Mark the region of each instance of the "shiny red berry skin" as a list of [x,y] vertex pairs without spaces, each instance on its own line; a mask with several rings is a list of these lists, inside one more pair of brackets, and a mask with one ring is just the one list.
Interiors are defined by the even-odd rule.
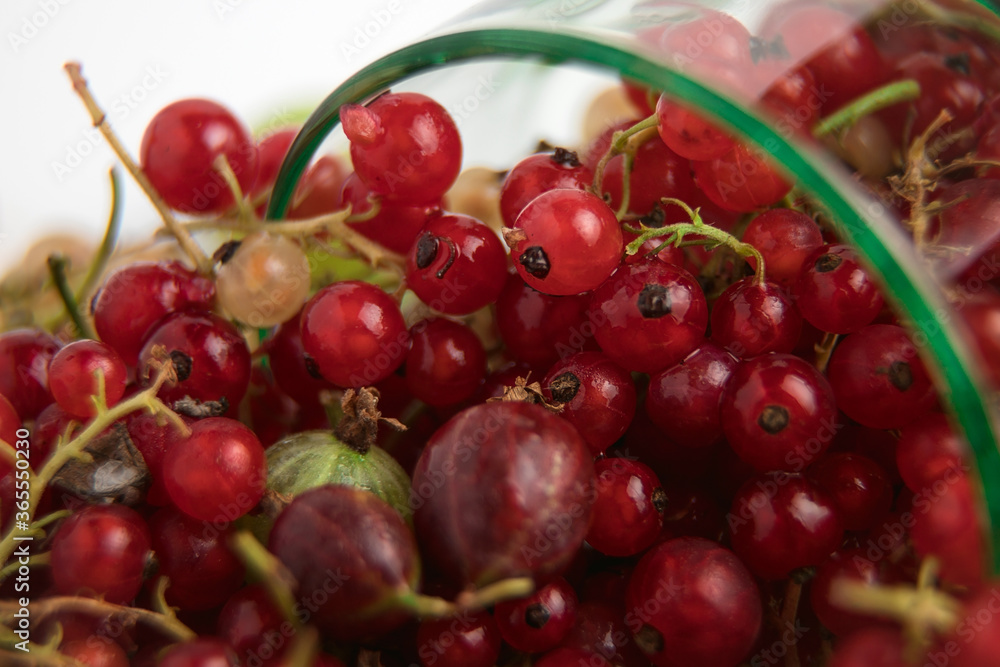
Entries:
[[389,376],[404,362],[410,343],[408,331],[398,304],[378,286],[360,281],[343,281],[329,285],[317,292],[303,308],[300,323],[303,349],[320,375],[336,385],[355,388],[375,383]]
[[328,637],[337,641],[368,641],[398,627],[411,618],[411,611],[399,598],[414,595],[420,576],[420,564],[414,534],[396,510],[373,493],[359,488],[340,485],[325,485],[301,493],[278,515],[269,537],[269,550],[283,563],[297,583],[296,595],[311,602],[314,609],[310,620]]
[[768,354],[745,360],[736,367],[723,393],[721,408],[723,430],[730,445],[740,458],[761,472],[773,470],[799,471],[822,454],[829,446],[837,429],[837,409],[833,392],[825,377],[807,362],[796,356],[787,354]]
[[840,549],[819,565],[809,588],[809,602],[812,609],[825,628],[838,636],[844,636],[867,627],[874,626],[892,627],[892,623],[887,619],[876,616],[862,614],[845,609],[831,599],[831,591],[837,579],[847,579],[873,587],[887,584],[886,578],[883,572],[885,563],[871,560],[868,556],[866,548]]
[[793,291],[797,299],[797,305],[804,319],[822,331],[839,334],[852,333],[871,323],[882,310],[884,302],[881,292],[861,265],[854,250],[845,244],[828,244],[818,249],[804,261]]
[[835,349],[828,365],[828,376],[839,408],[850,418],[865,426],[883,429],[898,429],[933,408],[938,399],[930,377],[906,331],[897,325],[872,324],[846,337]]
[[802,318],[789,295],[775,283],[768,282],[760,283],[753,277],[748,277],[734,283],[723,292],[714,303],[711,315],[711,339],[738,357],[744,358],[772,352],[792,352],[799,339],[802,326]]
[[548,399],[563,404],[563,410],[558,414],[575,426],[589,446],[592,453],[597,456],[624,434],[634,415],[637,401],[635,386],[630,374],[600,352],[580,352],[554,364],[541,382],[542,389]]
[[[764,258],[767,279],[776,283],[788,290],[792,288],[801,270],[802,265],[813,252],[824,244],[822,234],[819,227],[811,217],[794,209],[775,208],[764,211],[752,219],[743,234],[742,240],[756,248]],[[756,259],[751,256],[746,259],[752,268],[756,269]]]
[[576,620],[577,596],[570,584],[562,577],[555,577],[527,598],[499,602],[493,611],[500,633],[504,640],[515,649],[528,653],[542,652],[556,647],[566,637]]
[[352,173],[345,179],[340,195],[339,209],[350,207],[352,214],[368,214],[373,206],[368,197],[377,198],[379,207],[377,213],[361,222],[347,223],[349,227],[389,249],[402,255],[406,255],[410,251],[420,232],[433,217],[441,214],[443,205],[441,201],[418,205],[411,205],[394,201],[374,194],[361,180],[357,175]]
[[973,587],[980,585],[986,575],[985,547],[977,507],[977,499],[969,476],[957,470],[947,470],[943,476],[914,496],[913,524],[910,530],[910,538],[918,554],[923,557],[935,556],[939,561],[941,579],[951,584]]
[[640,553],[655,543],[660,534],[663,524],[663,512],[667,500],[658,478],[650,468],[641,462],[622,458],[609,457],[598,460],[595,464],[597,483],[591,523],[585,540],[593,547],[608,556],[628,556]]
[[950,425],[947,415],[940,413],[932,413],[918,417],[900,430],[895,449],[895,458],[900,476],[909,489],[915,493],[921,493],[932,486],[934,482],[945,477],[950,472],[967,472],[972,469],[966,459],[971,455],[967,445]]
[[281,164],[299,130],[293,127],[276,130],[257,140],[258,169],[256,178],[253,186],[248,193],[251,200],[256,202],[259,197],[266,205],[266,198],[274,184]]
[[468,314],[494,302],[503,288],[507,273],[507,257],[500,238],[482,222],[469,216],[458,214],[446,214],[431,218],[418,235],[407,256],[406,275],[407,286],[423,301],[438,312],[457,315]]
[[748,212],[764,208],[780,201],[791,189],[792,185],[780,170],[769,162],[769,154],[757,148],[738,143],[725,155],[711,160],[691,162],[696,184],[714,204],[729,211]]
[[575,189],[582,190],[591,185],[593,181],[593,174],[590,169],[581,163],[575,152],[557,147],[553,153],[537,153],[523,159],[510,169],[505,177],[500,190],[500,212],[505,225],[509,227],[513,227],[519,214],[533,199],[544,192],[554,189]]
[[249,133],[228,109],[213,101],[202,99],[184,99],[166,106],[156,114],[145,130],[140,149],[141,169],[170,208],[186,213],[221,213],[234,203],[230,190],[214,165],[217,156],[225,156],[243,191],[248,193],[256,181],[258,166],[257,147]]
[[267,339],[265,344],[269,360],[269,365],[275,382],[279,388],[299,404],[306,407],[318,405],[319,391],[333,389],[334,385],[328,381],[311,373],[307,365],[301,334],[301,310],[300,313],[278,326],[272,335]]
[[100,384],[95,374],[100,371],[103,376],[105,403],[107,407],[114,406],[124,394],[126,383],[126,367],[120,356],[107,344],[91,340],[77,340],[60,349],[53,357],[49,367],[49,385],[53,396],[62,408],[74,416],[83,419],[94,416],[98,410],[93,400],[99,395]]
[[288,210],[287,219],[307,219],[329,214],[340,209],[342,189],[350,172],[336,155],[323,155],[307,168],[297,186]]
[[170,584],[165,595],[167,603],[180,609],[193,611],[211,609],[221,605],[243,585],[245,573],[244,565],[229,547],[235,525],[228,521],[217,524],[191,517],[173,507],[166,507],[157,511],[149,520],[149,528],[158,565],[157,575],[168,577]]
[[[0,393],[0,438],[9,445],[14,446],[17,439],[16,432],[22,428],[22,422],[9,400]],[[36,467],[39,462],[34,462]],[[37,432],[37,422],[36,424],[36,434]]]
[[240,422],[223,417],[208,417],[191,424],[191,436],[173,442],[163,457],[161,475],[168,495],[176,506],[190,516],[207,522],[220,521],[234,521],[255,507],[263,495],[266,484],[266,464],[264,450],[256,435]]
[[414,397],[429,405],[438,406],[452,405],[472,397],[484,380],[487,369],[486,353],[477,335],[468,327],[463,324],[442,318],[431,318],[416,323],[410,330],[411,347],[406,359],[406,383]]
[[557,573],[567,566],[583,543],[589,521],[594,474],[592,455],[573,426],[537,405],[518,402],[490,402],[467,408],[445,423],[432,435],[414,470],[411,495],[416,531],[428,559],[458,584],[482,586],[510,576],[542,576]]
[[250,352],[244,339],[234,325],[213,312],[175,312],[163,319],[149,335],[140,353],[140,363],[137,373],[143,382],[150,383],[155,376],[154,361],[154,349],[161,346],[172,361],[179,381],[173,386],[164,385],[158,396],[170,405],[186,396],[201,402],[225,400],[230,409],[238,406],[249,386],[251,366]]
[[20,418],[26,420],[33,419],[54,400],[49,388],[49,370],[50,362],[61,346],[55,338],[40,329],[14,329],[0,334],[0,393],[8,399]]
[[760,593],[750,573],[735,554],[712,541],[695,537],[682,537],[665,542],[645,554],[631,574],[626,595],[626,623],[645,655],[658,667],[689,667],[693,665],[713,665],[735,667],[750,651],[761,628],[763,613]]
[[872,529],[887,515],[892,505],[894,493],[887,475],[875,461],[862,455],[844,452],[831,452],[809,467],[807,475],[815,484],[830,494],[841,516],[846,530],[863,531]]
[[133,509],[118,504],[87,506],[73,514],[60,525],[53,536],[51,555],[51,567],[56,590],[63,595],[93,595],[115,604],[127,604],[135,597],[141,587],[151,545],[150,533],[143,518]]
[[[638,216],[647,216],[651,218],[662,215],[665,223],[674,222],[674,214],[681,221],[686,221],[683,209],[665,206],[661,198],[673,198],[688,202],[694,207],[701,205],[704,197],[692,178],[690,161],[676,153],[654,136],[643,143],[636,149],[632,168],[629,174],[629,195],[628,212]],[[624,156],[618,156],[608,161],[603,175],[602,190],[609,198],[609,204],[613,210],[618,211],[622,205],[624,178]]]
[[606,355],[627,370],[652,373],[680,362],[703,341],[708,322],[708,310],[704,294],[694,277],[682,268],[654,261],[625,266],[592,293],[588,317],[595,324],[594,333],[597,341]]
[[676,153],[691,160],[709,160],[723,156],[732,149],[735,143],[734,138],[706,119],[700,114],[667,95],[661,95],[657,102],[656,108],[658,133],[664,143]]
[[127,654],[118,643],[104,637],[98,642],[92,636],[85,639],[78,639],[64,642],[59,647],[60,655],[70,658],[90,667],[130,667],[129,659]]
[[139,262],[122,267],[111,273],[91,302],[95,329],[101,340],[115,349],[127,365],[135,366],[146,337],[157,322],[171,312],[188,309],[210,310],[215,297],[215,282],[186,268],[177,261],[164,262]]
[[838,643],[828,663],[828,667],[907,667],[909,663],[905,656],[907,643],[899,629],[868,627],[851,634]]
[[444,107],[428,97],[417,93],[406,92],[382,94],[365,106],[349,104],[341,107],[340,114],[345,133],[351,143],[351,157],[356,173],[373,191],[393,200],[415,204],[439,201],[457,177],[461,166],[462,146],[456,125]]
[[[216,632],[242,659],[244,664],[252,664],[252,661],[274,664],[283,654],[291,643],[285,640],[281,632],[281,625],[286,622],[281,612],[275,605],[263,584],[250,584],[236,592],[229,598],[218,614]],[[275,638],[281,643],[275,648]]]
[[584,665],[592,667],[606,667],[610,664],[601,656],[588,650],[566,647],[558,647],[542,655],[533,663],[534,667],[580,667]]
[[463,612],[454,618],[430,619],[422,621],[417,631],[417,651],[422,667],[490,667],[495,664],[500,652],[501,644],[501,634],[493,617],[487,610]]
[[527,284],[544,293],[554,295],[573,295],[592,290],[612,274],[621,260],[622,236],[621,227],[614,213],[604,201],[586,191],[571,189],[558,189],[545,192],[534,199],[523,209],[515,224],[516,240],[508,239],[515,268]]
[[215,637],[199,637],[173,646],[165,651],[160,658],[157,667],[239,667],[240,662],[232,647],[224,641]]
[[509,275],[495,305],[496,320],[500,335],[505,344],[507,353],[512,359],[546,368],[560,359],[584,350],[597,350],[598,346],[594,337],[594,323],[586,318],[590,295],[551,296],[538,291],[524,282],[517,272]]
[[710,341],[706,341],[678,363],[651,375],[645,399],[645,411],[649,418],[673,441],[682,446],[695,448],[710,447],[722,438],[721,403],[723,391],[738,362],[732,354]]
[[833,500],[828,494],[800,474],[775,471],[756,476],[744,484],[733,498],[729,518],[732,548],[744,563],[756,576],[769,580],[785,579],[795,568],[818,565],[840,546],[844,534],[843,524]]

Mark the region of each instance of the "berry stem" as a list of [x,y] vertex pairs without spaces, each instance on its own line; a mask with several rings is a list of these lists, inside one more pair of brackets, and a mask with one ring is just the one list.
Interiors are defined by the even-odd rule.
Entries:
[[[726,246],[731,248],[741,257],[752,257],[756,260],[755,281],[761,285],[765,280],[765,262],[759,251],[750,244],[742,242],[733,235],[718,228],[703,222],[698,211],[693,209],[681,200],[665,197],[661,201],[665,204],[673,204],[683,208],[691,219],[691,223],[677,223],[654,228],[643,226],[637,229],[628,226],[629,231],[637,232],[639,236],[626,246],[626,254],[635,255],[645,242],[653,238],[666,237],[666,241],[653,251],[654,254],[664,247],[671,245],[682,247],[689,245],[703,245],[711,247]],[[688,235],[703,237],[699,239],[687,239]]]
[[189,233],[174,217],[169,208],[152,185],[142,170],[128,152],[107,121],[107,115],[98,104],[89,88],[87,81],[82,75],[80,63],[70,62],[65,64],[64,68],[73,84],[74,90],[83,102],[92,119],[93,126],[99,130],[121,162],[144,192],[158,212],[165,225],[184,251],[196,265],[199,272],[205,275],[212,275],[212,262]]
[[[41,489],[46,488],[66,462],[73,458],[78,458],[86,456],[85,448],[106,429],[120,419],[133,412],[144,408],[165,415],[179,427],[182,433],[190,433],[189,429],[175,413],[156,397],[157,392],[169,378],[176,377],[171,363],[167,360],[159,371],[152,385],[147,389],[116,405],[110,409],[100,412],[84,429],[81,433],[67,443],[59,445],[46,461],[38,473],[29,470],[29,488],[34,490],[28,502],[26,523],[32,521],[41,495]],[[6,564],[18,543],[14,536],[20,534],[14,525],[0,541],[0,565]]]
[[817,370],[821,373],[825,373],[834,349],[839,338],[838,334],[826,332],[822,340],[813,346],[816,354],[815,363]]
[[922,564],[916,585],[873,586],[849,579],[834,580],[831,590],[831,600],[834,605],[854,612],[885,617],[902,623],[908,642],[908,648],[914,656],[924,655],[936,636],[951,633],[961,620],[962,609],[960,601],[934,587],[938,564],[935,558],[928,558]]
[[263,583],[272,600],[296,632],[302,629],[301,621],[295,611],[295,599],[292,591],[296,584],[293,577],[279,560],[271,553],[248,531],[243,530],[234,534],[231,539],[231,545],[236,554],[243,562],[251,574]]
[[[39,565],[45,565],[51,563],[51,552],[45,552],[40,554],[34,554],[28,558],[27,567],[33,567]],[[18,560],[9,564],[0,571],[0,579],[5,578],[16,572],[23,563]]]
[[860,118],[900,102],[917,99],[920,95],[920,88],[918,83],[911,78],[887,84],[866,93],[848,103],[829,115],[819,120],[813,127],[813,135],[818,138],[834,131],[849,127]]
[[[146,609],[115,604],[96,599],[78,596],[56,596],[31,601],[28,608],[33,622],[39,624],[45,617],[55,614],[76,613],[114,621],[126,628],[142,623],[161,632],[163,636],[178,641],[185,641],[196,638],[196,633],[175,618]],[[2,600],[0,604],[0,622],[7,626],[15,621],[14,615],[21,608],[16,600]]]
[[68,261],[65,257],[59,254],[53,254],[48,257],[48,266],[54,284],[65,307],[67,313],[74,324],[79,338],[96,339],[96,335],[91,326],[80,310],[77,300],[68,283],[66,272]]
[[238,213],[241,220],[250,221],[256,220],[257,216],[245,197],[237,177],[230,164],[225,154],[220,154],[214,159],[213,166],[226,183],[237,207]]
[[630,190],[631,172],[634,164],[635,154],[635,148],[630,144],[629,148],[624,151],[622,170],[622,200],[616,215],[619,222],[623,220],[627,214],[630,203]]
[[526,597],[534,591],[534,580],[529,577],[518,577],[502,580],[478,589],[465,591],[459,594],[453,603],[439,597],[423,595],[415,592],[399,596],[398,601],[404,608],[409,609],[420,618],[449,618],[464,610],[476,610],[490,607],[501,601]]
[[78,302],[86,299],[92,291],[98,280],[101,276],[115,248],[121,224],[121,181],[120,174],[117,168],[113,168],[108,171],[111,185],[111,209],[104,236],[96,256],[91,264],[85,277],[76,293],[76,298]]
[[[658,120],[655,113],[625,130],[616,131],[613,135],[611,143],[607,151],[600,160],[594,172],[594,178],[591,188],[592,192],[599,196],[602,192],[603,177],[606,166],[611,159],[625,151],[630,139],[635,135],[647,129],[656,127]],[[623,196],[623,200],[627,202],[627,197]]]

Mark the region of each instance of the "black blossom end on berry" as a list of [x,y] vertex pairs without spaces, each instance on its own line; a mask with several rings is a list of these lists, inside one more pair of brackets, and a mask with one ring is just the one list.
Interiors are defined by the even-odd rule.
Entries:
[[562,166],[572,168],[579,167],[581,164],[577,152],[560,147],[556,147],[551,158],[554,162]]
[[222,244],[213,255],[213,259],[220,264],[226,264],[233,256],[242,243],[242,240],[232,240]]
[[888,372],[888,377],[893,387],[900,391],[906,391],[913,385],[913,378],[911,365],[904,361],[896,361],[891,363]]
[[634,635],[636,643],[643,652],[647,655],[655,655],[663,651],[664,647],[664,639],[662,634],[655,628],[648,624],[644,624],[642,628]]
[[789,425],[789,414],[787,409],[783,406],[769,405],[762,410],[757,421],[758,425],[766,432],[772,435],[776,435]]
[[317,362],[308,354],[304,354],[303,356],[306,369],[310,376],[316,379],[323,379]]
[[967,76],[971,75],[970,60],[970,56],[968,52],[962,52],[949,55],[944,58],[945,66],[957,73]]
[[223,397],[216,401],[200,401],[189,396],[185,397],[174,402],[171,408],[176,412],[185,416],[196,419],[200,419],[210,417],[221,417],[229,410],[229,400]]
[[534,629],[542,629],[548,621],[551,615],[548,607],[540,603],[535,603],[528,606],[525,611],[525,623],[530,627]]
[[835,270],[843,261],[839,255],[829,253],[821,256],[816,260],[815,265],[816,271],[820,273],[826,273]]
[[549,387],[553,400],[560,403],[568,403],[573,400],[577,393],[581,384],[580,380],[573,372],[565,372],[554,378]]
[[417,241],[416,250],[415,262],[418,269],[425,269],[433,262],[437,255],[438,247],[438,239],[429,232],[425,232]]
[[654,284],[646,284],[640,292],[637,301],[637,307],[641,315],[647,319],[656,319],[670,314],[672,306],[670,294],[666,286]]
[[535,278],[544,279],[549,273],[551,266],[547,255],[541,246],[531,246],[522,253],[519,258],[520,264],[525,267],[526,271]]
[[651,493],[651,501],[656,511],[662,516],[665,511],[668,500],[667,494],[662,487],[658,487]]
[[172,350],[169,355],[179,382],[185,381],[191,375],[193,362],[192,358],[181,350]]

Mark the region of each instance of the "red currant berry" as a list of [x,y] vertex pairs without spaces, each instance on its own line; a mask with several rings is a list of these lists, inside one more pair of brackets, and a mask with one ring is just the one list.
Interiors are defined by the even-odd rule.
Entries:
[[297,186],[288,210],[287,219],[309,219],[332,213],[339,209],[342,189],[348,176],[348,171],[338,157],[331,155],[322,155],[304,173]]
[[721,403],[723,391],[738,361],[731,354],[711,341],[706,341],[676,365],[667,368],[651,376],[645,400],[645,410],[650,419],[673,441],[684,447],[710,447],[722,438]]
[[216,634],[235,650],[236,654],[244,659],[243,664],[259,663],[270,664],[279,659],[286,650],[289,643],[283,642],[276,648],[269,641],[277,632],[279,637],[281,628],[285,620],[280,610],[276,607],[267,590],[262,584],[252,584],[242,588],[231,596],[219,612],[216,629]]
[[186,515],[174,507],[166,507],[157,511],[148,522],[158,565],[158,575],[167,577],[169,581],[165,596],[168,604],[190,611],[211,609],[221,605],[242,586],[245,574],[244,565],[231,551],[229,545],[234,530],[232,522],[225,522],[218,525]]
[[173,646],[164,652],[157,663],[157,667],[239,667],[240,662],[232,647],[222,640],[214,637],[200,637]]
[[661,544],[643,556],[630,577],[626,597],[627,618],[638,646],[653,663],[660,667],[686,667],[694,665],[737,665],[750,651],[762,626],[763,609],[757,584],[736,555],[712,541],[694,537],[680,537]]
[[667,95],[661,95],[656,105],[657,129],[662,141],[675,153],[691,160],[705,161],[721,157],[730,151],[735,144],[733,137],[723,131],[700,114]]
[[833,500],[828,494],[799,474],[776,471],[759,475],[745,483],[732,500],[729,522],[731,531],[732,548],[755,576],[770,580],[784,579],[796,568],[819,565],[840,545],[843,538],[843,524]]
[[164,455],[162,463],[162,478],[169,497],[177,507],[190,516],[206,521],[234,521],[256,506],[263,495],[267,477],[264,449],[252,431],[238,421],[222,417],[200,419],[191,425],[191,435],[173,443]]
[[896,629],[869,627],[854,632],[838,643],[828,663],[828,667],[906,667],[911,664],[907,658],[907,643],[900,631]]
[[495,305],[497,327],[506,347],[507,354],[518,361],[547,368],[559,359],[584,350],[595,350],[599,347],[594,339],[594,323],[587,319],[587,311],[590,295],[553,296],[539,292],[524,282],[518,274],[509,275]]
[[986,573],[985,550],[982,530],[978,516],[977,503],[970,478],[960,471],[951,470],[914,496],[914,507],[921,510],[913,512],[913,524],[909,533],[915,549],[923,557],[935,556],[941,564],[940,577],[950,584],[975,587],[982,583]]
[[429,405],[438,406],[452,405],[470,398],[483,382],[487,368],[486,353],[477,335],[468,327],[460,323],[440,318],[431,318],[417,323],[410,329],[411,347],[406,358],[406,382],[413,396]]
[[876,626],[892,626],[887,620],[878,616],[866,615],[846,610],[831,599],[831,591],[838,580],[846,579],[874,587],[887,583],[879,564],[869,559],[866,553],[867,549],[855,548],[836,551],[818,567],[809,589],[809,597],[810,605],[823,626],[838,636],[844,636],[867,627]]
[[827,380],[814,367],[798,357],[787,354],[768,354],[743,361],[734,370],[724,391],[721,406],[723,430],[730,445],[740,458],[761,472],[775,470],[799,471],[816,459],[829,447],[837,428],[837,411],[833,392]]
[[378,382],[393,373],[404,362],[410,343],[409,336],[399,305],[378,286],[360,281],[342,281],[327,286],[316,293],[304,307],[301,317],[301,338],[308,362],[319,375],[338,386],[356,388]]
[[572,189],[583,190],[592,184],[593,175],[590,169],[581,163],[576,153],[562,148],[556,148],[553,153],[537,153],[522,160],[507,173],[500,191],[500,211],[504,224],[508,227],[513,227],[519,214],[533,199],[544,192],[555,189]]
[[499,629],[492,615],[488,611],[464,612],[455,618],[423,620],[417,632],[418,653],[422,667],[490,667],[495,664],[500,652],[501,638]]
[[804,261],[794,289],[798,307],[804,319],[817,328],[826,332],[841,334],[854,332],[871,323],[882,310],[884,302],[880,291],[860,263],[854,250],[843,244],[828,244],[816,250]]
[[494,611],[500,634],[507,643],[517,650],[529,653],[535,653],[549,650],[558,646],[572,628],[576,619],[577,597],[573,589],[563,577],[556,577],[526,598],[504,601],[497,604]]
[[801,336],[802,317],[784,290],[775,283],[767,282],[761,283],[751,276],[732,284],[721,294],[713,305],[711,317],[711,339],[721,345],[738,357],[750,357],[772,352],[792,352]]
[[496,301],[504,285],[507,274],[506,254],[499,238],[488,226],[472,217],[458,214],[447,214],[431,218],[419,234],[407,257],[406,278],[407,286],[423,301],[439,312],[458,315],[470,313]]
[[[765,211],[755,217],[749,224],[744,232],[742,240],[756,248],[764,258],[768,279],[790,290],[797,279],[803,264],[811,253],[823,245],[822,233],[814,220],[807,215],[793,209],[776,208]],[[747,258],[748,263],[756,270],[756,260],[752,256]]]
[[257,175],[253,186],[249,192],[250,198],[255,204],[259,201],[265,204],[275,181],[281,165],[298,132],[298,128],[291,127],[281,129],[271,132],[257,141],[258,168]]
[[60,348],[60,343],[49,334],[39,329],[14,329],[0,334],[0,393],[8,399],[18,415],[25,420],[33,419],[54,400],[49,387],[49,368],[51,360]]
[[319,391],[331,389],[335,386],[320,377],[315,377],[307,367],[300,329],[301,311],[296,315],[277,327],[272,336],[267,339],[265,344],[273,377],[279,388],[303,407],[318,405]]
[[86,639],[81,639],[64,642],[59,648],[59,654],[89,667],[129,667],[130,663],[127,654],[118,643],[104,638],[100,641],[93,641],[93,636]]
[[707,303],[700,286],[688,272],[676,266],[653,261],[626,266],[597,288],[592,295],[588,317],[595,325],[594,332],[597,341],[606,355],[627,370],[652,373],[680,362],[703,341],[708,321]]
[[339,209],[350,207],[352,215],[369,214],[373,205],[371,199],[378,198],[378,212],[361,222],[347,223],[354,230],[394,252],[405,255],[410,251],[420,232],[433,217],[439,215],[443,206],[440,201],[424,205],[412,205],[397,202],[374,194],[361,180],[357,175],[352,173],[345,181],[340,194]]
[[155,375],[154,364],[157,360],[154,353],[157,348],[164,349],[172,362],[178,381],[172,386],[164,385],[159,394],[161,399],[171,404],[186,397],[201,402],[225,402],[225,406],[233,408],[240,403],[249,385],[251,366],[250,352],[244,339],[235,326],[228,321],[211,312],[177,312],[164,318],[150,334],[140,353],[139,379],[149,384]]
[[749,212],[775,204],[788,194],[792,185],[777,168],[772,165],[758,148],[737,143],[727,154],[711,160],[692,162],[694,178],[698,186],[713,203],[726,210],[741,212]]
[[660,534],[663,523],[663,514],[667,499],[658,479],[653,471],[643,463],[622,458],[604,458],[595,463],[597,482],[591,525],[585,540],[600,552],[610,556],[628,556],[640,553],[655,543]]
[[941,413],[933,413],[919,417],[900,430],[898,442],[895,448],[895,455],[899,473],[907,487],[915,493],[922,493],[936,481],[945,477],[949,473],[969,471],[966,460],[969,455],[967,446],[951,426],[946,415]]
[[127,604],[140,591],[151,545],[150,533],[143,518],[133,510],[122,504],[88,506],[75,513],[61,524],[53,537],[51,553],[52,574],[56,590],[63,595],[92,594],[114,604]]
[[[107,344],[90,340],[78,340],[60,349],[53,357],[49,367],[49,383],[52,394],[61,407],[73,416],[84,419],[94,416],[97,412],[95,401],[102,387],[104,391],[105,406],[110,407],[116,404],[124,394],[126,383],[126,367],[120,356]],[[102,377],[99,381],[98,372]]]
[[452,118],[442,106],[428,97],[417,93],[384,93],[365,106],[348,104],[339,109],[344,131],[351,143],[351,157],[356,173],[372,191],[397,201],[415,204],[439,201],[458,176],[461,166],[462,148],[458,130]]
[[825,456],[808,469],[808,477],[831,496],[842,518],[846,530],[865,531],[874,528],[889,512],[894,496],[892,487],[885,473],[875,461],[862,455],[843,452],[834,452]]
[[128,366],[135,366],[147,335],[157,322],[171,312],[189,309],[209,310],[215,297],[215,282],[187,269],[178,262],[141,262],[128,265],[111,273],[91,302],[95,328],[101,339],[117,351]]
[[580,352],[555,364],[541,382],[543,391],[548,399],[563,404],[563,409],[559,414],[575,426],[589,446],[592,453],[597,456],[624,434],[635,413],[636,405],[636,390],[631,375],[604,355],[597,352]]
[[156,190],[171,208],[187,213],[221,213],[233,204],[232,194],[215,165],[215,159],[224,155],[244,192],[249,192],[257,179],[258,158],[256,145],[248,132],[229,110],[215,102],[203,99],[186,99],[172,103],[159,111],[146,128],[140,150],[140,162],[143,170]]
[[516,228],[507,237],[515,267],[526,283],[543,293],[555,295],[572,295],[594,289],[616,269],[621,259],[622,237],[621,227],[615,215],[605,202],[586,191],[571,189],[558,189],[545,192],[534,199],[523,209],[516,222]]

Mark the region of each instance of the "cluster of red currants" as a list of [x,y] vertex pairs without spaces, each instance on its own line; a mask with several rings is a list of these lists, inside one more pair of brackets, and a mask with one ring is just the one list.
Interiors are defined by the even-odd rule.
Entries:
[[[296,129],[255,140],[228,110],[208,100],[186,99],[160,110],[143,136],[138,176],[194,267],[175,260],[131,263],[110,271],[71,330],[16,329],[0,334],[0,480],[0,592],[16,600],[30,570],[33,645],[92,666],[420,664],[424,667],[773,665],[900,666],[945,658],[956,667],[993,665],[1000,641],[992,616],[1000,585],[990,577],[968,449],[953,427],[913,339],[854,250],[837,239],[835,222],[760,151],[667,94],[624,83],[635,112],[577,151],[559,148],[530,155],[499,176],[488,219],[452,209],[461,185],[462,145],[456,125],[442,105],[419,93],[389,93],[339,110],[353,172],[335,155],[321,157],[304,173],[283,221],[259,218]],[[641,32],[639,39],[731,93],[800,141],[824,142],[892,210],[967,325],[989,381],[1000,387],[1000,292],[993,272],[1000,184],[1000,48],[968,26],[922,20],[858,23],[846,9],[798,1],[764,19],[755,36],[729,15],[713,11]],[[191,236],[204,228],[227,233],[210,259]],[[14,630],[16,605],[0,600],[0,619]],[[34,537],[32,558],[14,556],[25,535]]]

